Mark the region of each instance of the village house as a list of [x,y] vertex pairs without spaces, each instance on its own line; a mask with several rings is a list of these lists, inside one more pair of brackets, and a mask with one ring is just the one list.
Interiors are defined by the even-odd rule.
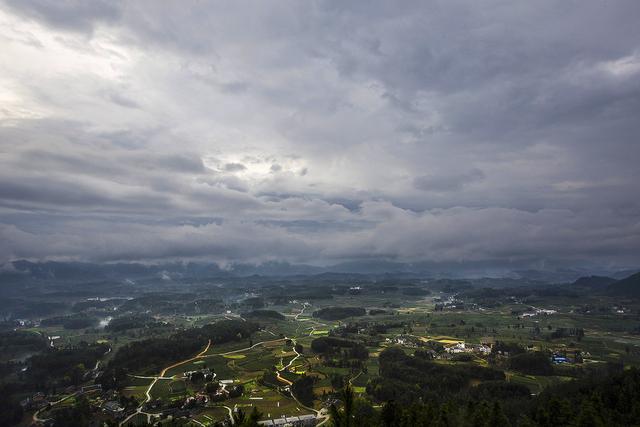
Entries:
[[105,413],[110,416],[115,418],[119,418],[123,416],[124,414],[124,409],[118,402],[114,401],[108,401],[103,404],[102,408]]
[[316,416],[309,414],[308,415],[292,416],[284,416],[280,418],[260,421],[257,423],[262,426],[293,427],[312,427],[316,425]]

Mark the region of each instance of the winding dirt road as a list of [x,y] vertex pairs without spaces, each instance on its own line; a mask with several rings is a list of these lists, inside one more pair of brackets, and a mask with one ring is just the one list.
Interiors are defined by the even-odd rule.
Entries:
[[151,416],[154,416],[155,414],[144,412],[143,408],[146,403],[150,402],[152,398],[150,392],[155,385],[159,379],[168,379],[165,376],[167,371],[176,367],[193,361],[203,357],[208,351],[211,345],[211,340],[209,340],[205,348],[199,353],[195,356],[191,358],[178,362],[166,367],[161,371],[159,376],[153,377],[153,380],[147,388],[145,392],[146,399],[142,403],[137,409],[136,411],[124,419],[119,425],[122,426],[132,418],[137,415],[140,414],[146,415],[147,422],[149,422]]
[[[289,368],[301,355],[295,348],[296,342],[295,338],[284,337],[272,340],[262,341],[245,348],[219,353],[207,354],[211,345],[211,340],[209,340],[205,348],[195,356],[190,358],[173,364],[164,368],[158,376],[147,377],[143,376],[133,376],[139,378],[153,379],[145,392],[146,399],[133,413],[120,422],[119,426],[124,426],[131,419],[139,414],[146,415],[147,422],[150,422],[150,417],[158,415],[143,411],[144,405],[151,401],[152,398],[150,393],[158,380],[172,379],[174,377],[166,377],[166,372],[181,365],[200,359],[217,356],[223,356],[248,351],[258,346],[262,345],[291,339],[296,355],[288,364],[281,369],[277,371],[277,379],[290,386],[294,384],[279,374]],[[292,392],[291,397],[297,402],[299,406],[316,414],[316,420],[322,420],[317,426],[323,425],[329,420],[329,416],[320,411],[302,404]],[[324,325],[312,319],[305,318],[300,319],[306,308],[312,305],[304,303],[301,311],[294,316],[294,320],[301,322],[309,321],[318,324]],[[233,411],[229,406],[219,405],[228,410],[232,425],[234,422],[233,415]],[[36,421],[37,411],[34,415],[34,421]],[[312,327],[312,333],[315,327]],[[72,396],[67,396],[66,399]]]

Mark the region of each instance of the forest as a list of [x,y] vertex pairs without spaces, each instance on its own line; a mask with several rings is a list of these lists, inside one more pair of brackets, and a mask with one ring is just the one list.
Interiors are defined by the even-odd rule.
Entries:
[[321,309],[314,312],[313,317],[319,318],[325,320],[337,320],[344,319],[350,317],[357,316],[361,316],[366,314],[366,309],[359,307],[326,307]]
[[[526,388],[501,381],[487,382],[461,393],[454,381],[451,389],[439,388],[445,394],[439,399],[431,398],[427,400],[415,399],[416,394],[410,393],[411,398],[407,399],[401,394],[387,397],[379,411],[375,410],[369,401],[355,397],[352,389],[347,386],[341,393],[342,408],[331,407],[332,425],[336,427],[356,426],[389,427],[531,427],[535,426],[544,427],[570,426],[579,427],[629,426],[637,425],[640,414],[640,371],[634,368],[621,372],[590,376],[577,380],[550,386],[537,396],[531,396]],[[404,359],[398,354],[384,356],[393,359],[395,364]],[[436,372],[434,376],[445,380],[446,374]],[[406,392],[415,388],[405,383]],[[382,382],[394,380],[387,377]]]

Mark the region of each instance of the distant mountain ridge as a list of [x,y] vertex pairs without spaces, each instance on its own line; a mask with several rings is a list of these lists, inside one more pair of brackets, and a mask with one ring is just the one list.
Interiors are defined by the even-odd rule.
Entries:
[[623,297],[636,298],[640,297],[640,272],[636,272],[619,280],[615,278],[603,276],[587,276],[581,277],[572,283],[572,286],[588,288],[599,294]]
[[[19,260],[0,266],[0,281],[7,283],[29,280],[84,281],[111,280],[121,281],[128,280],[157,279],[162,280],[225,278],[239,278],[255,276],[277,277],[316,276],[323,279],[352,277],[355,281],[359,277],[423,279],[450,278],[500,278],[508,282],[572,283],[582,286],[594,288],[611,285],[617,278],[621,278],[619,272],[606,272],[607,276],[601,275],[600,271],[594,272],[572,269],[544,270],[518,270],[512,271],[488,267],[480,264],[467,266],[434,264],[426,262],[414,263],[407,263],[379,260],[350,261],[328,266],[316,266],[305,264],[293,264],[286,262],[270,261],[255,265],[246,263],[230,264],[222,267],[213,262],[172,262],[149,264],[133,262],[105,263],[51,261],[38,262]],[[590,273],[599,275],[586,276]]]
[[597,289],[603,289],[617,281],[617,279],[609,277],[603,276],[598,276],[594,275],[590,276],[581,277],[575,281],[572,285]]
[[640,273],[636,273],[623,279],[615,282],[609,285],[607,289],[607,293],[611,295],[629,297],[634,297],[632,298],[640,297]]

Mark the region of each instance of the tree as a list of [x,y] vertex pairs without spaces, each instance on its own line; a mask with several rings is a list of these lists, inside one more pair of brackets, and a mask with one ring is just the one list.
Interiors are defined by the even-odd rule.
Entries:
[[388,401],[383,407],[381,413],[381,421],[385,427],[391,427],[395,425],[397,419],[399,419],[399,409],[395,401]]
[[346,385],[340,395],[343,402],[343,407],[341,412],[333,403],[329,409],[333,426],[336,427],[350,427],[354,426],[353,419],[353,415],[355,396],[353,390],[350,385]]
[[535,427],[538,425],[528,417],[526,416],[521,416],[518,420],[516,426],[519,427]]
[[228,393],[229,391],[229,398],[241,397],[244,392],[244,386],[241,384],[236,386],[229,388]]
[[345,378],[344,376],[337,373],[332,373],[330,376],[330,380],[332,387],[336,390],[340,389],[344,386],[345,382]]
[[509,360],[509,367],[514,370],[524,373],[534,375],[553,375],[553,368],[550,360],[548,356],[541,352],[531,352],[529,353],[524,353],[511,356]]
[[196,383],[204,380],[204,375],[202,372],[198,371],[192,374],[190,380],[191,378],[191,381]]
[[234,425],[241,427],[259,427],[258,422],[263,414],[258,411],[257,407],[254,406],[251,413],[247,416],[240,408],[233,416],[234,420]]
[[6,386],[0,387],[0,395],[4,396],[0,400],[0,425],[13,425],[18,423],[21,419],[23,415],[23,410],[19,403],[15,399],[9,398],[10,394],[9,387],[5,385]]
[[302,403],[308,406],[311,406],[315,397],[314,392],[313,394],[314,377],[304,375],[298,379],[292,384],[291,389],[292,394]]
[[206,383],[205,388],[206,393],[210,394],[214,394],[220,387],[220,386],[219,382],[215,381],[216,382],[213,381]]
[[369,401],[362,398],[357,398],[354,403],[353,416],[354,426],[360,426],[375,425],[375,420],[377,416],[376,412],[372,405]]
[[604,427],[605,424],[601,417],[599,413],[594,407],[590,401],[587,400],[582,403],[581,411],[578,418],[577,423],[577,427]]
[[499,402],[495,401],[491,411],[489,425],[493,427],[509,427],[510,425],[509,421],[502,409]]
[[439,412],[438,416],[436,419],[435,426],[440,427],[452,427],[454,424],[450,421],[451,415],[450,411],[447,405],[442,405]]
[[59,410],[57,410],[54,417],[56,425],[62,425],[72,427],[82,427],[88,425],[92,415],[91,407],[86,397],[81,395],[77,399],[73,406]]
[[466,420],[469,427],[485,427],[491,415],[490,410],[486,402],[482,402],[478,404],[470,404],[467,410]]

